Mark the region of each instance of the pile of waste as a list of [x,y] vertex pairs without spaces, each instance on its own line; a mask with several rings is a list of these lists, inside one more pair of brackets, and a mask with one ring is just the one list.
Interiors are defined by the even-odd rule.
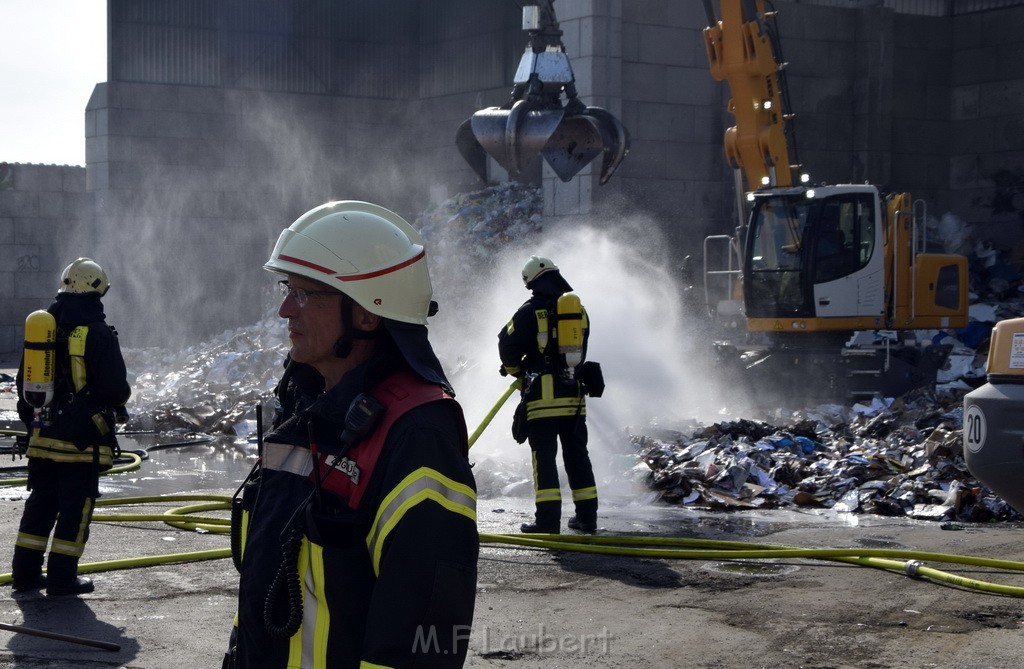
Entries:
[[273,390],[282,373],[287,350],[286,329],[277,315],[270,315],[250,327],[227,331],[207,342],[175,352],[162,349],[124,349],[127,368],[136,375],[129,380],[134,393],[128,404],[130,419],[123,429],[127,432],[248,434],[256,417],[256,405],[262,405],[265,419],[270,416],[270,401]]
[[739,420],[694,427],[686,431],[660,431],[630,436],[641,459],[650,470],[648,481],[663,502],[721,509],[807,507],[830,508],[836,511],[941,520],[981,521],[1022,519],[1018,513],[969,474],[962,455],[963,391],[955,390],[935,395],[921,390],[899,399],[877,400],[868,405],[821,405],[810,410],[795,412],[785,421]]
[[491,186],[479,191],[459,194],[420,214],[413,223],[430,245],[431,254],[437,266],[442,267],[450,264],[463,265],[467,262],[487,261],[514,240],[523,239],[542,231],[543,191],[539,187],[512,182]]

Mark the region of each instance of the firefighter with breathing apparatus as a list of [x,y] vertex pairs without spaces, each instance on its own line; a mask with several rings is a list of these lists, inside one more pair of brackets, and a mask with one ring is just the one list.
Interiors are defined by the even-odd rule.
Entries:
[[521,379],[521,400],[513,426],[513,436],[519,443],[528,440],[531,451],[535,489],[535,521],[521,525],[524,533],[560,533],[561,495],[556,459],[559,439],[562,446],[562,455],[576,513],[568,521],[568,528],[586,532],[596,531],[598,502],[595,480],[587,448],[586,406],[585,395],[600,396],[604,388],[598,364],[585,362],[590,329],[588,316],[579,299],[552,259],[533,255],[523,266],[522,281],[533,294],[517,311],[497,336],[502,375],[510,375]]
[[[12,585],[15,593],[44,588],[50,596],[75,595],[93,591],[92,580],[77,575],[78,564],[87,540],[101,473],[112,466],[118,447],[113,427],[131,393],[116,330],[106,323],[101,299],[110,287],[105,271],[90,258],[78,258],[64,269],[55,301],[45,310],[35,311],[26,318],[24,353],[17,377],[19,416],[27,427],[28,487],[30,491],[20,523],[13,556]],[[46,557],[46,578],[41,574]]]
[[260,442],[260,459],[238,491],[232,546],[240,574],[238,613],[224,667],[461,667],[465,661],[475,600],[478,548],[475,484],[468,460],[468,437],[463,415],[427,336],[427,317],[435,312],[423,239],[403,218],[385,208],[363,201],[328,202],[307,212],[282,232],[264,268],[283,276],[280,316],[287,320],[291,348],[276,392],[276,411],[270,431]]

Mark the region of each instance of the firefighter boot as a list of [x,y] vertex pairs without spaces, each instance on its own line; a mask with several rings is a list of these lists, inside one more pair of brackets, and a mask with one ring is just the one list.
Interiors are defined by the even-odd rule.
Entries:
[[586,533],[592,533],[596,531],[596,520],[588,520],[582,519],[577,515],[573,515],[567,522],[568,527],[575,530]]
[[46,580],[42,573],[42,567],[44,560],[44,552],[15,545],[12,565],[12,588],[14,592],[23,592],[41,589],[46,586]]
[[521,533],[535,533],[560,534],[560,502],[548,501],[536,504],[535,522],[531,523],[525,523],[521,525]]
[[78,558],[51,552],[48,561],[47,596],[64,596],[84,594],[94,591],[93,582],[88,578],[77,576]]
[[597,527],[597,499],[595,498],[580,500],[576,502],[575,514],[568,520],[567,525],[571,529],[586,533],[592,533],[596,531]]

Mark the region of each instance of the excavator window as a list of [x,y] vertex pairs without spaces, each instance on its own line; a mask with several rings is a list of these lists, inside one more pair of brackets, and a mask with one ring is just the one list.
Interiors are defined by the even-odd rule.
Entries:
[[875,218],[873,201],[870,194],[848,193],[808,199],[801,193],[760,198],[755,204],[748,236],[747,252],[749,285],[745,297],[746,314],[752,317],[796,317],[814,315],[813,285],[837,280],[866,266],[874,253]]
[[804,280],[806,258],[805,241],[808,210],[797,200],[786,197],[766,198],[756,204],[748,239],[748,250],[750,286],[746,294],[746,313],[752,317],[797,316],[805,313],[810,302]]

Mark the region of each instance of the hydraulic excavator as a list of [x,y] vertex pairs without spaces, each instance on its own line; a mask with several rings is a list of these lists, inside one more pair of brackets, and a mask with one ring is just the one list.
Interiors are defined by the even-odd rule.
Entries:
[[[812,184],[799,162],[774,11],[765,11],[765,0],[720,0],[717,14],[713,0],[703,0],[708,22],[704,35],[712,77],[729,85],[731,97],[727,106],[736,123],[724,133],[725,152],[736,178],[738,224],[733,234],[708,237],[704,246],[704,287],[709,313],[720,322],[729,319],[746,324],[743,336],[715,343],[719,362],[765,397],[784,393],[795,399],[838,400],[901,395],[914,388],[933,384],[952,347],[919,338],[919,331],[965,327],[968,320],[967,263],[963,256],[927,252],[926,207],[906,193],[883,194],[875,184]],[[551,0],[525,0],[522,25],[529,39],[514,79],[511,97],[505,105],[480,110],[460,126],[455,143],[471,167],[486,183],[488,155],[517,180],[540,154],[563,181],[569,181],[587,164],[601,155],[600,183],[606,183],[629,150],[629,134],[621,122],[604,109],[584,106],[577,96],[574,78]]]
[[604,108],[584,105],[578,96],[571,64],[561,39],[562,35],[553,7],[554,0],[528,0],[523,6],[523,29],[528,35],[527,45],[516,71],[510,99],[503,106],[481,109],[460,125],[456,135],[456,145],[465,159],[484,183],[488,182],[487,157],[491,156],[514,180],[525,180],[531,166],[540,155],[563,182],[568,182],[599,155],[602,159],[599,181],[602,186],[609,180],[629,149],[629,134],[621,122]]
[[[719,16],[710,0],[703,0],[708,22],[704,33],[711,74],[715,80],[728,82],[731,98],[727,106],[737,123],[725,132],[725,154],[736,176],[740,221],[734,235],[714,236],[705,240],[705,286],[725,286],[719,301],[706,292],[710,312],[741,312],[746,322],[746,343],[717,343],[720,362],[739,362],[745,376],[771,380],[773,387],[786,386],[806,398],[854,399],[873,395],[898,396],[914,388],[934,384],[937,370],[945,363],[951,347],[917,337],[917,331],[965,327],[968,320],[967,260],[962,256],[927,252],[924,202],[913,202],[907,193],[883,194],[871,184],[813,184],[798,161],[774,10],[767,12],[763,0],[721,0]],[[716,266],[707,258],[727,258]],[[759,346],[749,345],[757,334]]]

